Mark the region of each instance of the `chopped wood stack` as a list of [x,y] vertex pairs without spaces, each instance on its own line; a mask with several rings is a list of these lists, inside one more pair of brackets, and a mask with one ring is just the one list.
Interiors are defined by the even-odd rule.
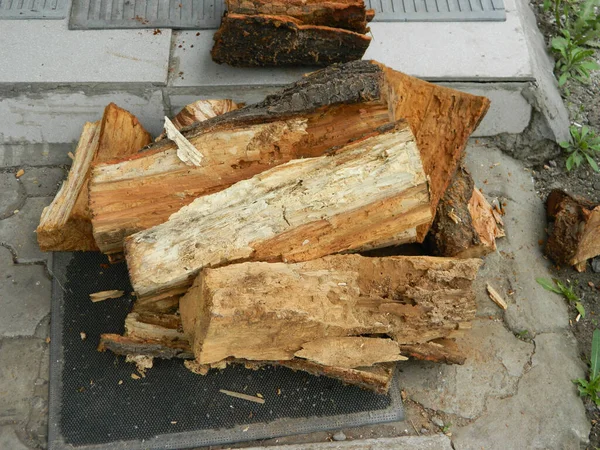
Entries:
[[547,198],[547,213],[549,220],[553,221],[553,227],[546,245],[546,253],[556,264],[572,265],[580,272],[585,271],[588,259],[600,255],[600,205],[595,204],[584,198],[572,196],[560,190],[553,190]]
[[[120,354],[185,359],[187,367],[199,374],[235,362],[254,368],[270,363],[332,377],[381,392],[388,390],[394,362],[410,358],[461,364],[465,357],[452,339],[469,328],[476,310],[471,287],[481,260],[469,258],[495,250],[495,238],[500,235],[493,212],[464,169],[458,170],[467,139],[488,109],[489,100],[418,80],[371,61],[358,61],[317,71],[257,104],[238,108],[232,103],[199,102],[186,108],[173,125],[181,131],[175,142],[165,136],[139,151],[146,141],[117,160],[87,158],[84,171],[75,162],[68,179],[77,178],[56,196],[77,196],[83,183],[76,175],[90,172],[89,205],[94,243],[112,258],[124,251],[137,302],[125,323],[125,335],[103,334],[99,348]],[[418,256],[376,258],[341,254],[424,241],[437,212],[439,217],[433,229],[434,254],[453,258]],[[201,156],[193,164],[178,155],[182,145]],[[440,216],[448,217],[450,203],[461,221],[442,226]],[[98,130],[88,125],[81,141],[94,143]],[[73,232],[65,225],[59,230],[66,235]],[[72,233],[67,241],[78,241]]]
[[367,24],[374,16],[374,10],[366,10],[364,0],[335,0],[328,2],[317,0],[227,0],[227,12],[224,16],[220,27],[214,37],[215,43],[211,53],[214,61],[221,64],[225,63],[235,66],[277,66],[294,65],[325,66],[336,63],[342,63],[361,59],[372,40],[366,35],[368,31]]

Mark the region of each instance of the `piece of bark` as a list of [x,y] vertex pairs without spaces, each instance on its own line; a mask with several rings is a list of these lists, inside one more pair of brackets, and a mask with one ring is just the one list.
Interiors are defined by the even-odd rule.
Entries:
[[185,292],[202,268],[247,260],[268,261],[302,261],[338,252],[353,250],[387,236],[395,236],[430,220],[429,198],[426,179],[421,167],[419,154],[411,133],[405,123],[399,122],[375,135],[348,145],[334,155],[292,161],[234,185],[226,190],[198,199],[171,216],[165,223],[128,237],[124,243],[131,282],[140,302],[150,302]]
[[285,15],[249,15],[226,13],[222,20],[220,27],[214,36],[215,43],[211,51],[213,61],[239,67],[264,66],[326,66],[361,59],[372,39],[364,34],[348,30],[326,26],[305,24],[301,21]]
[[248,15],[282,15],[291,17],[299,20],[305,24],[326,26],[336,28],[341,28],[361,33],[367,33],[367,22],[373,19],[373,15],[368,14],[363,0],[273,0],[227,0],[227,9],[229,13]]
[[427,246],[434,255],[440,256],[464,258],[480,257],[496,250],[496,244],[495,239],[505,235],[496,222],[491,206],[475,186],[470,174],[464,167],[460,167],[454,176],[444,196],[438,205],[435,219],[427,237]]
[[402,346],[427,342],[452,335],[460,323],[469,322],[474,318],[476,306],[471,284],[481,263],[480,259],[458,259],[427,257],[403,257],[371,258],[354,255],[337,255],[294,264],[253,262],[203,270],[179,304],[184,333],[191,343],[198,364],[213,364],[231,357],[249,360],[290,360],[307,343],[325,338],[355,336],[387,336]]
[[257,123],[253,120],[240,120],[239,124],[218,124],[202,133],[186,136],[197,148],[201,148],[206,157],[200,167],[186,166],[176,155],[176,147],[167,140],[154,148],[120,163],[96,166],[92,174],[90,188],[90,206],[93,212],[92,222],[96,241],[102,252],[111,254],[122,252],[123,240],[126,236],[165,222],[169,216],[198,197],[220,191],[241,180],[249,178],[265,170],[293,159],[323,155],[329,149],[344,145],[353,140],[372,134],[373,130],[389,122],[387,108],[381,103],[361,103],[363,104],[338,105],[302,116],[274,122]]
[[399,344],[390,339],[380,338],[358,337],[351,336],[349,337],[331,337],[319,339],[302,344],[302,349],[296,352],[294,356],[305,359],[327,366],[331,366],[345,368],[369,367],[377,363],[400,361],[409,359],[400,354]]
[[[237,109],[243,106],[243,104],[238,104],[229,99],[212,99],[210,100],[199,100],[193,103],[187,105],[173,118],[172,122],[177,130],[181,130],[198,122],[201,122]],[[166,137],[166,133],[162,133],[154,142],[158,142]]]
[[595,204],[588,200],[581,197],[572,196],[560,190],[553,190],[547,198],[547,215],[554,223],[545,248],[546,253],[556,264],[573,265],[580,272],[585,271],[588,259],[600,255],[600,205]]
[[261,404],[265,404],[265,399],[258,397],[227,390],[221,389],[218,391],[229,396]]
[[68,177],[50,205],[43,210],[37,232],[37,238],[41,249],[45,251],[84,251],[99,250],[94,240],[88,203],[88,180],[92,165],[120,157],[125,157],[136,152],[150,142],[151,138],[133,115],[112,103],[105,108],[103,119],[99,122],[85,124]]

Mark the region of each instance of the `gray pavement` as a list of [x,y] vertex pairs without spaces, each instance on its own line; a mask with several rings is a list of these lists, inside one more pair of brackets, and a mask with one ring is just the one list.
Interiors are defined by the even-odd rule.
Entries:
[[[273,439],[258,444],[288,450],[300,448],[363,449],[407,448],[502,449],[522,448],[575,449],[586,442],[590,426],[582,403],[571,380],[584,375],[585,368],[578,356],[577,346],[570,331],[566,305],[560,297],[544,290],[535,283],[535,276],[549,277],[548,264],[542,255],[538,243],[544,232],[544,215],[542,202],[535,193],[530,170],[491,145],[471,142],[467,152],[467,164],[486,195],[506,203],[505,221],[507,237],[500,240],[498,252],[487,256],[475,284],[478,304],[478,317],[470,331],[458,340],[469,352],[464,366],[449,366],[417,361],[401,363],[401,382],[406,398],[407,420],[403,422],[343,430],[347,442],[317,445],[331,440],[334,433],[317,433]],[[47,204],[65,173],[63,154],[70,150],[64,145],[46,146],[44,158],[39,156],[42,147],[22,145],[23,153],[14,154],[14,146],[0,146],[0,185],[5,193],[0,202],[0,373],[0,449],[44,448],[47,440],[48,337],[50,304],[50,279],[48,275],[48,256],[35,248],[35,230],[42,207]],[[490,301],[485,292],[488,281],[504,296],[509,305],[505,313]],[[236,447],[252,447],[258,443],[241,443]],[[26,172],[18,179],[14,175],[20,168]]]

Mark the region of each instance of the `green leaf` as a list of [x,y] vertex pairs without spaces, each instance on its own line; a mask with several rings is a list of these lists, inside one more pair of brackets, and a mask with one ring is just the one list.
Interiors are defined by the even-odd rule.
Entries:
[[574,158],[573,158],[575,153],[574,153],[570,155],[572,156],[567,157],[566,164],[567,171],[571,171],[573,169],[574,163]]
[[585,310],[583,306],[580,302],[575,302],[575,307],[578,312],[581,316],[581,318],[585,318]]
[[560,87],[561,87],[565,84],[569,77],[569,76],[568,72],[564,72],[560,77],[558,81],[559,88]]
[[600,172],[600,168],[598,166],[596,162],[591,156],[586,153],[585,156],[589,164],[595,172]]
[[588,71],[599,70],[600,68],[600,64],[599,64],[594,61],[586,61],[581,63],[581,67]]
[[569,142],[565,141],[561,142],[560,141],[559,146],[562,147],[563,149],[567,149],[569,148],[571,144]]
[[540,277],[541,278],[536,278],[536,282],[542,286],[546,290],[560,294],[562,293],[560,289],[554,286],[551,281]]
[[590,372],[590,380],[596,379],[600,374],[600,330],[596,329],[593,334],[592,341],[591,353]]

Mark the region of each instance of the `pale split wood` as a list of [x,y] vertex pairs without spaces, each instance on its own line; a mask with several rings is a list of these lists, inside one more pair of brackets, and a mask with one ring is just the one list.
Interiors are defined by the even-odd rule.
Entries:
[[488,248],[490,252],[496,250],[496,239],[505,236],[502,220],[498,214],[494,214],[492,207],[480,190],[475,187],[468,205],[468,209],[472,219],[474,228],[478,234],[480,239],[484,246]]
[[497,290],[492,287],[488,282],[486,286],[487,291],[491,300],[498,306],[504,310],[506,310],[508,307],[507,303],[497,291]]
[[173,124],[168,117],[164,116],[164,126],[168,138],[176,144],[177,148],[176,155],[183,163],[189,166],[200,166],[205,156],[189,142],[178,130]]
[[107,291],[102,291],[90,294],[90,298],[92,302],[98,302],[103,301],[109,299],[113,299],[122,297],[124,293],[124,291],[120,290],[109,290]]
[[300,261],[358,248],[373,241],[414,228],[430,219],[430,213],[426,179],[421,167],[419,155],[411,133],[405,124],[400,123],[378,135],[350,144],[342,151],[332,156],[296,160],[274,168],[222,191],[196,200],[171,216],[168,222],[129,237],[126,241],[126,254],[131,281],[140,301],[154,300],[183,293],[202,268],[246,260]]
[[295,352],[295,356],[301,358],[310,360],[323,365],[347,368],[368,367],[377,363],[386,362],[400,361],[409,359],[400,354],[399,344],[390,339],[362,337],[352,337],[332,337],[319,339],[302,344],[302,349]]
[[264,404],[265,402],[264,398],[262,398],[241,393],[222,389],[218,391],[229,396],[253,402],[255,403]]

